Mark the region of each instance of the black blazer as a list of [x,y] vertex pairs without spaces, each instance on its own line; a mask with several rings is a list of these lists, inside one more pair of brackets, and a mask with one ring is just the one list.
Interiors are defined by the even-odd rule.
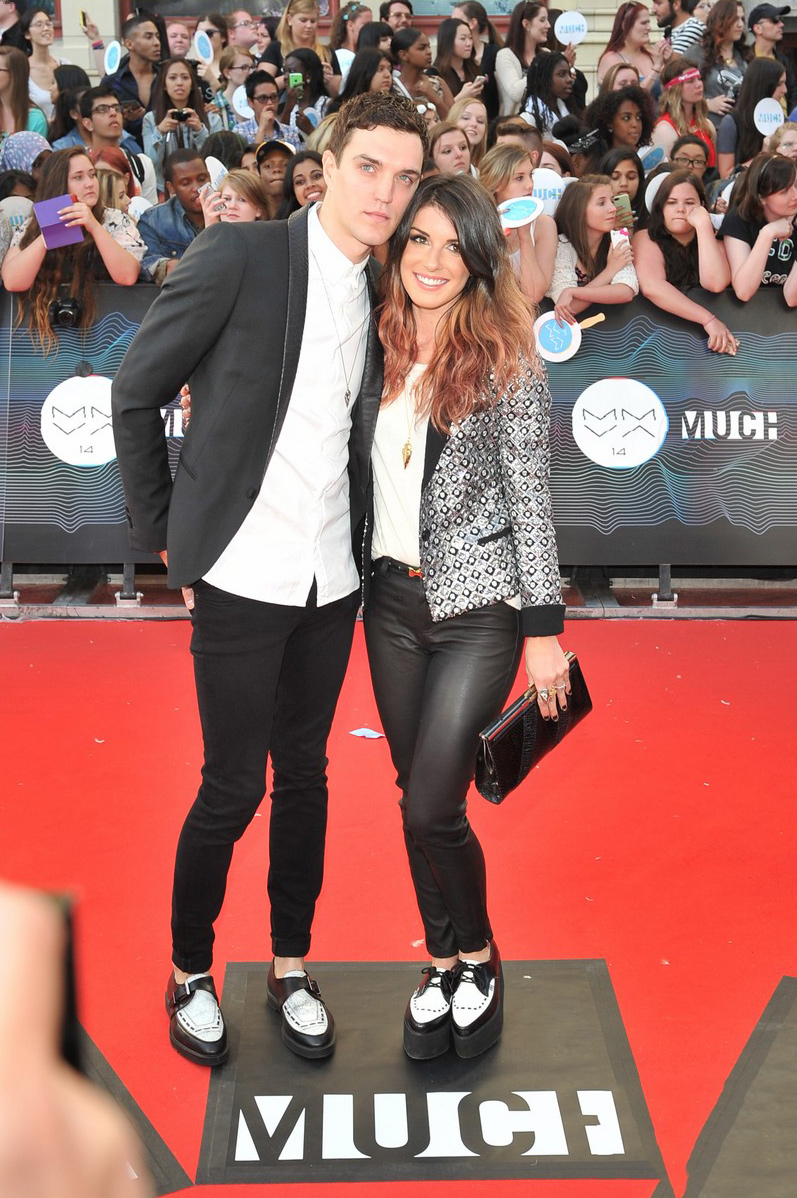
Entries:
[[[301,348],[306,308],[308,267],[307,210],[300,210],[289,221],[215,225],[201,234],[166,280],[126,354],[113,383],[113,425],[133,549],[155,552],[168,548],[169,586],[191,585],[212,566],[242,524],[259,491],[290,400]],[[349,449],[350,498],[353,529],[365,514],[370,452],[382,389],[382,353],[372,316],[368,334],[362,387],[354,404]],[[160,408],[172,401],[185,381],[191,386],[192,414],[173,484]],[[318,362],[318,386],[325,386],[325,362]],[[373,307],[373,264],[369,262],[367,278]]]

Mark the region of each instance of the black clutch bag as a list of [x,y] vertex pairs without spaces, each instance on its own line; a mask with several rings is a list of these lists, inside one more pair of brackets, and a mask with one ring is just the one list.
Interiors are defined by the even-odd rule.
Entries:
[[525,778],[531,769],[567,735],[592,709],[592,702],[578,660],[572,652],[567,652],[571,690],[566,711],[559,710],[559,721],[543,719],[538,706],[536,688],[532,687],[509,707],[489,726],[481,732],[476,761],[475,783],[480,794],[491,803],[500,804]]

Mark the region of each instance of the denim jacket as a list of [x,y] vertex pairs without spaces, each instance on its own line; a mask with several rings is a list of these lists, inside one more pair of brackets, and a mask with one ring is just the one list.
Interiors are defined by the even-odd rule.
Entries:
[[154,270],[161,259],[180,259],[199,231],[190,221],[178,198],[174,196],[166,201],[146,210],[140,217],[138,227],[141,236],[147,244],[148,252],[142,261],[142,268],[154,278]]

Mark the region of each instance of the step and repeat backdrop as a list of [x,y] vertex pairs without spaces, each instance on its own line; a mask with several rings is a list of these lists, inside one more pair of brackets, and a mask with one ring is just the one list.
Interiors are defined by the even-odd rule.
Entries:
[[[551,390],[552,491],[561,562],[565,565],[790,565],[796,562],[794,529],[797,524],[797,314],[785,308],[779,295],[760,294],[745,306],[729,294],[711,296],[693,295],[731,327],[741,343],[736,357],[709,353],[702,329],[670,316],[640,298],[626,305],[605,308],[605,320],[583,330],[578,351],[568,359],[569,330],[548,329],[544,341],[556,360],[547,363]],[[110,405],[112,378],[158,290],[149,286],[124,287],[99,286],[97,319],[89,330],[60,329],[57,350],[45,358],[17,317],[15,298],[3,294],[0,339],[7,365],[0,376],[0,561],[21,563],[108,564],[154,560],[128,548],[123,496],[114,449]],[[184,435],[182,413],[177,398],[162,412],[172,467],[176,467]]]

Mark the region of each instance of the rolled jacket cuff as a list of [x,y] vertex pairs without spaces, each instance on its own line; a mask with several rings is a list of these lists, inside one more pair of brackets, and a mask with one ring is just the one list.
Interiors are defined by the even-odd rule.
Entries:
[[558,635],[563,632],[566,608],[564,604],[538,605],[522,608],[520,613],[521,627],[522,636],[545,636]]

